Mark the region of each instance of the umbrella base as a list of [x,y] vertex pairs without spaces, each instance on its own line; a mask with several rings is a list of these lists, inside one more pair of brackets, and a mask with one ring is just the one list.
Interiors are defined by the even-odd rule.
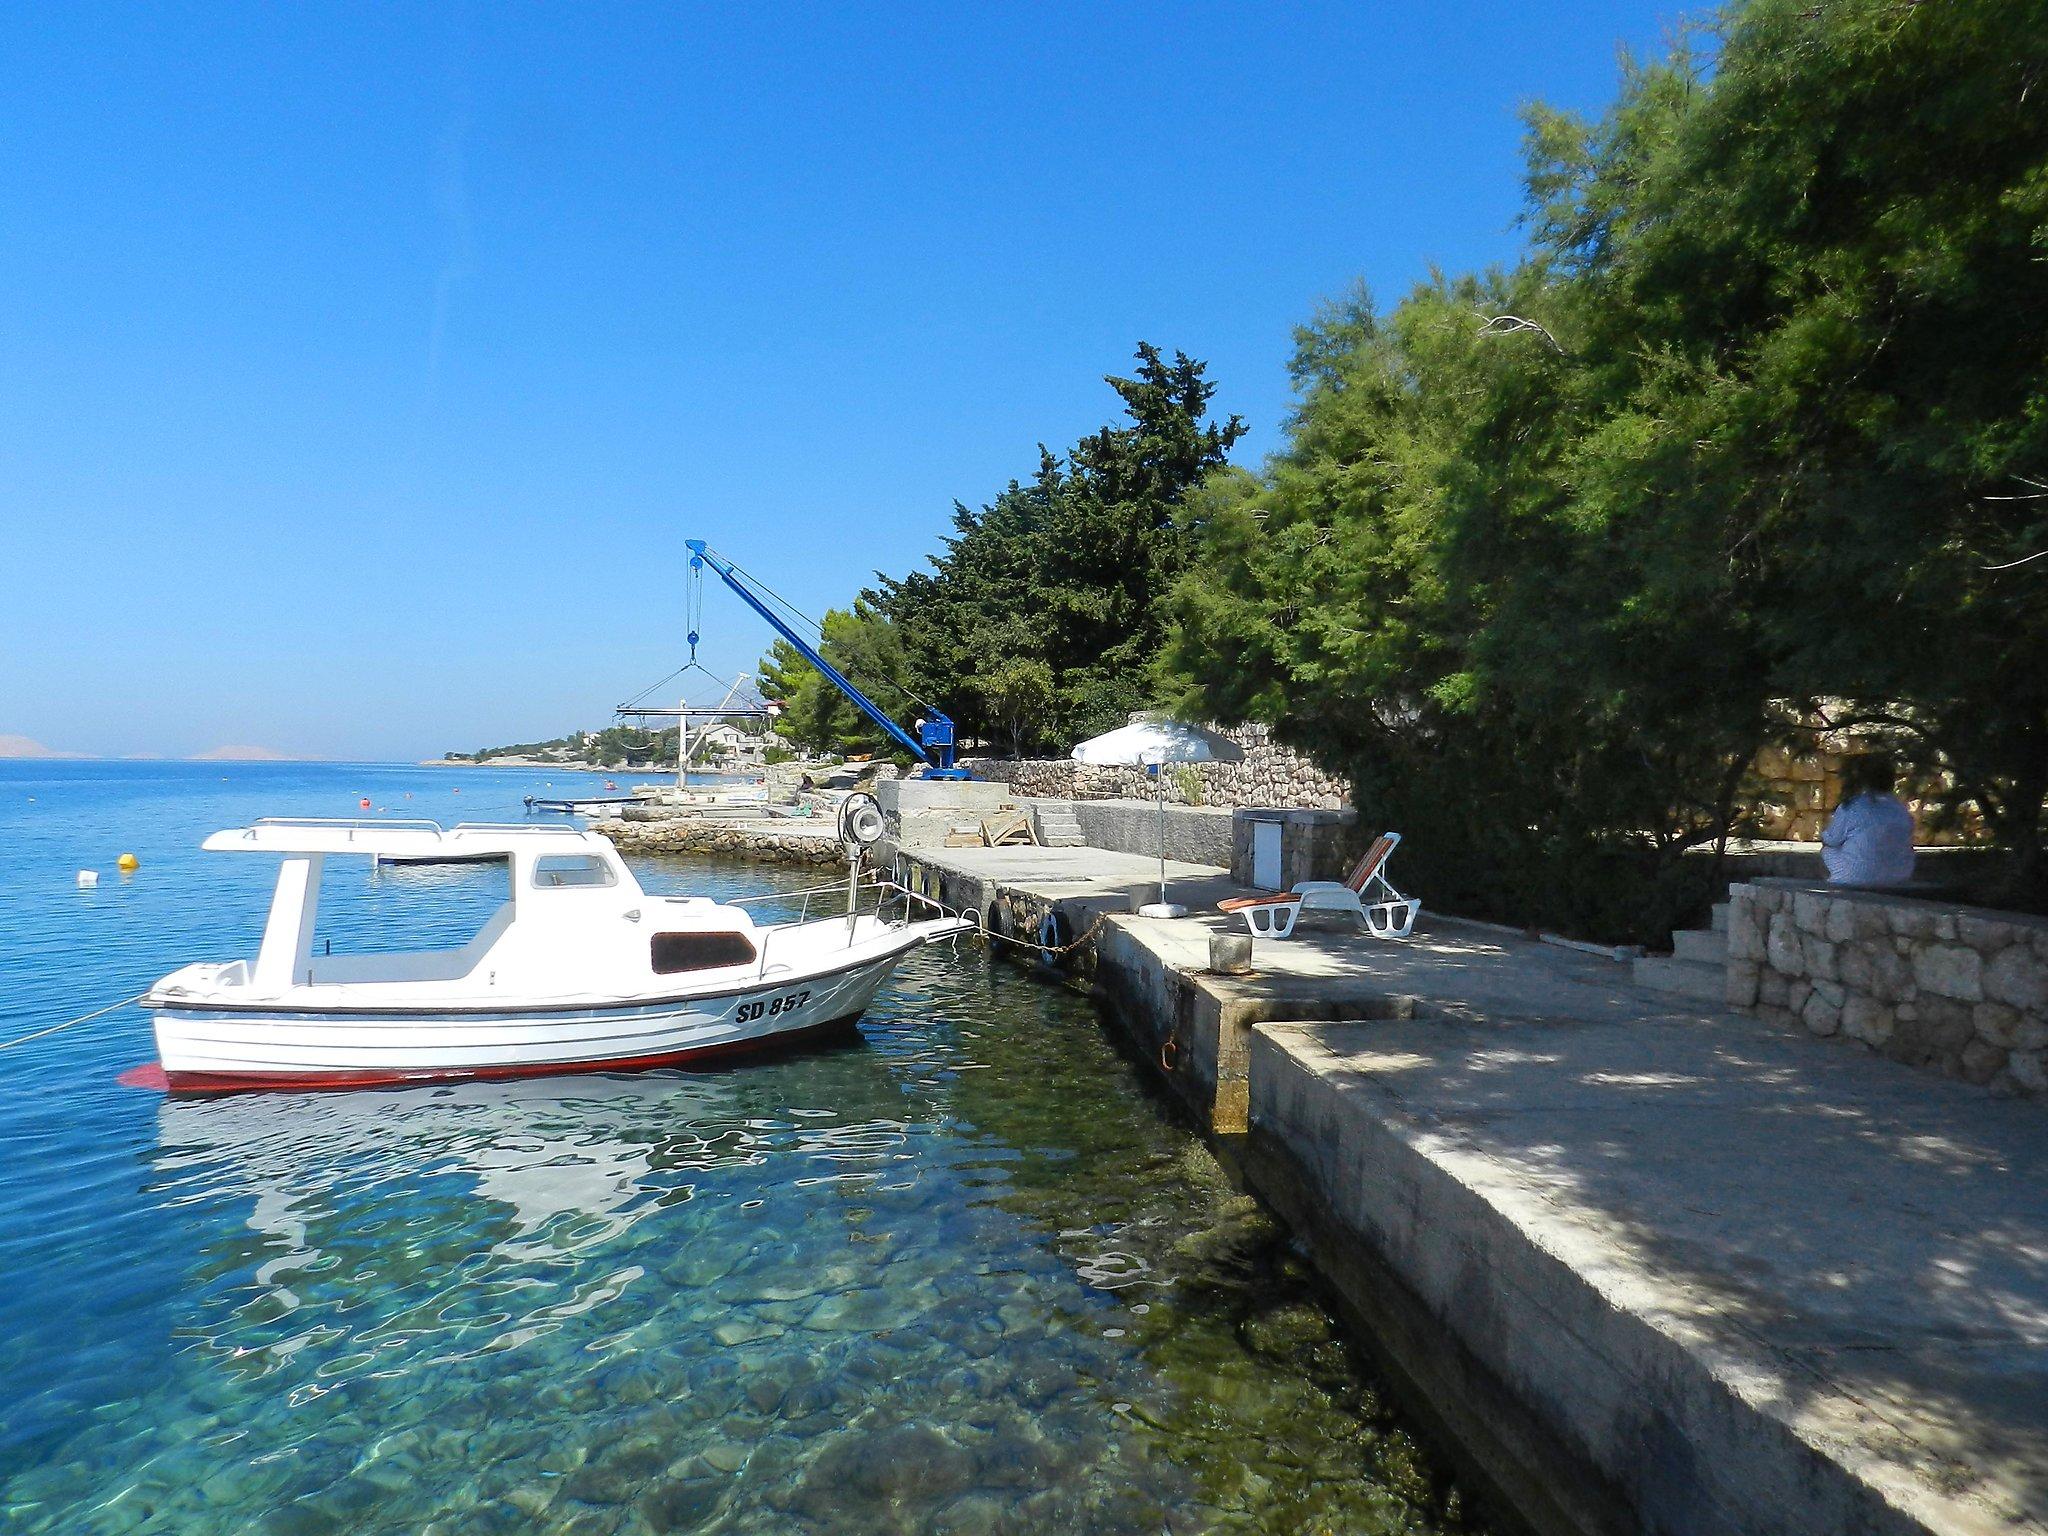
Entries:
[[1179,918],[1187,915],[1189,909],[1178,903],[1160,902],[1145,903],[1137,909],[1138,915],[1159,918]]

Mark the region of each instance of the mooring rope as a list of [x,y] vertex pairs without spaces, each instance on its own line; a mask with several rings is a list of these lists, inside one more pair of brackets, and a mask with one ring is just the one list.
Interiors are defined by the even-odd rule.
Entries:
[[1091,923],[1078,937],[1063,945],[1050,945],[1034,940],[1021,938],[990,926],[980,914],[971,915],[964,909],[953,909],[936,899],[892,879],[875,881],[877,888],[894,891],[904,897],[907,906],[911,901],[930,908],[943,916],[973,923],[978,933],[986,939],[999,941],[1054,958],[1061,958],[1081,948],[1092,940],[1113,914],[1107,911],[1100,912]]
[[140,1002],[150,994],[146,991],[61,1023],[0,1043],[0,1050],[7,1050],[62,1031]]

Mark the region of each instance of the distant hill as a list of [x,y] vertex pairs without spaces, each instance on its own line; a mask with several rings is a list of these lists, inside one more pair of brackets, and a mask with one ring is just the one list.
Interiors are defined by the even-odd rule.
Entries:
[[190,761],[292,761],[286,754],[265,747],[248,745],[222,745],[193,756]]
[[86,755],[55,750],[25,735],[13,734],[0,734],[0,759],[78,758]]

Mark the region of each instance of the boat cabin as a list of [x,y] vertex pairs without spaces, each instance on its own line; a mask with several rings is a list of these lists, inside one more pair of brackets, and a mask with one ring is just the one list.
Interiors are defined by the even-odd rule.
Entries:
[[[589,992],[596,977],[610,990],[648,990],[682,973],[742,970],[761,962],[760,932],[745,909],[704,898],[648,897],[608,839],[570,827],[464,824],[445,830],[433,822],[267,820],[207,837],[206,850],[279,854],[283,859],[255,961],[196,967],[171,979],[202,990],[240,992],[255,999],[344,987],[361,1002],[367,986],[394,1004],[413,988],[503,998],[563,998]],[[469,941],[456,948],[361,954],[315,953],[324,863],[336,856],[368,858],[395,866],[501,861],[509,873],[510,896]]]

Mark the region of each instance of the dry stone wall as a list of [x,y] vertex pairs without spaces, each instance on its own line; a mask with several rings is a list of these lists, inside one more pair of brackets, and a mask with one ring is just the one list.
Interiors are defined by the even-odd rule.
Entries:
[[[1829,817],[1842,800],[1842,773],[1849,760],[1864,748],[1847,738],[1822,736],[1812,750],[1797,754],[1778,747],[1765,747],[1756,758],[1744,788],[1740,812],[1745,835],[1762,839],[1817,843]],[[1954,826],[1935,827],[1932,801],[1908,792],[1907,800],[1916,818],[1916,844],[1923,846],[1959,846],[1984,841],[1984,830],[1976,818],[1967,816]]]
[[1730,889],[1728,1002],[1822,1037],[1849,1039],[1890,1058],[2009,1093],[2048,1095],[2048,919],[1791,882],[1765,881]]
[[[1200,804],[1220,806],[1253,805],[1337,809],[1349,804],[1350,785],[1273,740],[1268,726],[1249,725],[1231,728],[1211,727],[1245,750],[1243,762],[1190,765]],[[1157,790],[1142,769],[1087,766],[1065,759],[975,758],[960,760],[978,779],[1009,784],[1019,795],[1073,800],[1152,799]],[[1173,804],[1192,804],[1181,770],[1169,768],[1165,776],[1166,799]]]
[[640,821],[617,819],[591,820],[588,828],[610,839],[623,853],[687,853],[775,863],[830,865],[844,869],[845,857],[830,830],[830,820],[811,830],[785,830],[758,824],[736,824],[719,818],[677,817]]

